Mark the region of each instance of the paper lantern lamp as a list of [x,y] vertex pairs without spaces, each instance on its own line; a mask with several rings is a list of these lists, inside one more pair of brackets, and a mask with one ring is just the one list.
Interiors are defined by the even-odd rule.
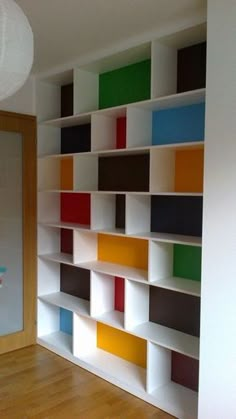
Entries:
[[33,34],[29,22],[21,9],[14,0],[0,0],[0,101],[10,96],[23,86],[30,72],[33,61]]

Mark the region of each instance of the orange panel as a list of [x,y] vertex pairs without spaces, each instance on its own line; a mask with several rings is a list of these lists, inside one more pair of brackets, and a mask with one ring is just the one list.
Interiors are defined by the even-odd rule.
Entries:
[[98,234],[98,260],[130,266],[141,269],[147,270],[148,264],[148,242],[144,240],[130,238],[126,238],[102,234]]
[[196,150],[180,150],[176,152],[175,183],[175,192],[203,192],[203,176],[204,154],[204,149],[198,149]]
[[72,157],[69,157],[61,159],[61,190],[73,190],[73,159]]
[[146,341],[119,330],[113,328],[109,326],[99,323],[97,323],[97,347],[115,355],[126,360],[135,364],[141,367],[146,368]]

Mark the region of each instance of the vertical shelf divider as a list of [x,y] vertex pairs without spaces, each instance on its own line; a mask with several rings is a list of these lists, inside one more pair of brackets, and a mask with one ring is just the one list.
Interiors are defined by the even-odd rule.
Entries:
[[155,98],[176,93],[177,85],[177,51],[175,48],[167,46],[156,40],[152,42],[152,51],[151,84],[151,97]]
[[116,119],[113,117],[104,115],[92,114],[91,121],[91,151],[105,150],[114,149],[116,148]]
[[130,105],[127,109],[127,148],[131,148],[147,146],[151,145],[152,137],[152,113],[151,111]]
[[74,71],[74,114],[84,113],[96,110],[98,109],[98,99],[99,79],[98,74],[94,73],[81,69],[75,68]]
[[143,284],[139,283],[126,279],[125,286],[125,327],[127,330],[131,330],[142,323],[149,321],[149,289],[148,285]]
[[73,250],[74,248],[73,257],[73,263],[76,264],[85,262],[93,260],[97,260],[97,235],[96,233],[86,232],[82,232],[75,230],[74,229],[73,240]]

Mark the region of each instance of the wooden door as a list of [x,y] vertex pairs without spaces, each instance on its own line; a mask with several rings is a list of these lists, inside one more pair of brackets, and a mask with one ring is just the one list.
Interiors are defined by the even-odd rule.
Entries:
[[[18,299],[22,298],[21,308],[22,312],[21,322],[22,326],[18,330],[14,331],[14,324],[11,332],[0,331],[0,353],[3,353],[27,346],[35,343],[36,339],[36,118],[32,116],[0,111],[0,127],[2,147],[0,156],[3,168],[5,163],[4,148],[4,140],[8,141],[10,137],[12,142],[15,137],[20,138],[20,153],[21,157],[20,170],[21,185],[20,194],[20,211],[21,225],[20,232],[22,245],[21,256],[21,268],[18,276],[21,277],[21,286],[22,292],[19,292]],[[0,301],[2,305],[1,309],[6,308],[1,319],[2,325],[10,319],[11,315],[15,308],[13,303],[7,305],[5,298],[3,298],[5,287],[9,290],[12,285],[12,276],[5,281],[3,274],[2,286],[0,289]],[[4,174],[2,173],[2,186],[1,184],[1,165],[0,167],[0,189],[2,187],[2,192],[0,198],[0,220],[1,218],[1,201],[3,206],[8,195],[9,186],[3,187],[4,183]],[[14,235],[14,223],[8,222],[5,228],[5,240],[7,241],[7,233]],[[0,230],[0,244],[4,247],[4,235]],[[7,253],[9,258],[10,247],[4,254]],[[15,263],[13,254],[11,263]],[[18,277],[17,269],[14,276]],[[2,217],[2,222],[1,226],[5,225]],[[9,204],[10,213],[11,211],[11,205]],[[13,196],[13,206],[15,201]]]

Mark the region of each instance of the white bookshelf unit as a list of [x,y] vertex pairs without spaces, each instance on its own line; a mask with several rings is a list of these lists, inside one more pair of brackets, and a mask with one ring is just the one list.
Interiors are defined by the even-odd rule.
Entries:
[[[190,57],[203,57],[206,37],[205,24],[180,33],[139,46],[45,79],[38,79],[36,85],[38,134],[38,343],[95,374],[179,418],[197,418],[199,342],[201,285],[201,260],[205,95],[204,81],[197,71],[185,79],[191,61]],[[198,65],[205,72],[204,58]],[[192,77],[192,88],[186,90],[185,85],[189,86]]]

